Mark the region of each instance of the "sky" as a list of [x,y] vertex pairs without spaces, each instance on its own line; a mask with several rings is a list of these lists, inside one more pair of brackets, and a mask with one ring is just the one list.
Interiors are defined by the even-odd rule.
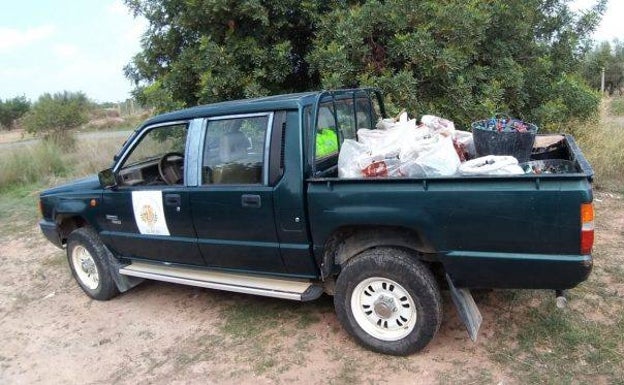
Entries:
[[[3,0],[0,6],[0,99],[4,100],[23,95],[34,102],[44,92],[81,91],[96,102],[118,102],[128,99],[133,85],[123,74],[123,68],[140,49],[141,36],[148,24],[144,19],[135,19],[121,0],[21,0],[13,1]],[[624,0],[609,0],[608,10],[593,38],[598,41],[618,39],[624,40]],[[586,8],[593,0],[573,0],[572,7],[578,9]]]
[[140,38],[147,25],[145,19],[135,19],[121,0],[23,0],[11,1],[3,0],[0,6],[0,100],[23,95],[34,101],[44,92],[84,91],[90,99],[100,102],[109,102],[125,101],[128,97],[133,84],[123,76],[123,68],[140,49]]

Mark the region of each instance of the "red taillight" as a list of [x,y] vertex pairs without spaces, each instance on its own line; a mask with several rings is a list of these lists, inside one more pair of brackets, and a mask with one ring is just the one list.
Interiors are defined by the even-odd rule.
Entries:
[[582,255],[591,254],[592,249],[594,241],[594,209],[592,203],[585,203],[581,205],[581,241],[580,250]]

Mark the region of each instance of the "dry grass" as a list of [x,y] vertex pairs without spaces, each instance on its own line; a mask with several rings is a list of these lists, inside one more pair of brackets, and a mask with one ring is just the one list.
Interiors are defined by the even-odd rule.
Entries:
[[70,166],[73,176],[84,176],[96,173],[112,165],[114,153],[116,154],[125,139],[124,137],[116,137],[114,138],[93,140],[85,139],[78,140],[75,150],[70,153],[66,154],[65,159]]
[[624,98],[604,98],[600,113],[600,121],[596,121],[573,125],[570,128],[584,154],[592,166],[595,172],[595,185],[599,188],[613,191],[624,192],[624,187],[622,170],[624,170]]
[[10,188],[34,183],[42,181],[46,181],[51,177],[61,177],[67,175],[69,168],[61,150],[53,144],[46,141],[33,144],[21,145],[5,151],[0,154],[0,190],[4,190]]
[[52,185],[58,183],[59,179],[78,177],[95,173],[111,165],[113,158],[124,139],[120,137],[94,140],[78,139],[75,146],[71,149],[63,149],[49,141],[41,141],[34,144],[21,144],[4,151],[0,154],[0,191],[17,188],[33,184],[39,184]]

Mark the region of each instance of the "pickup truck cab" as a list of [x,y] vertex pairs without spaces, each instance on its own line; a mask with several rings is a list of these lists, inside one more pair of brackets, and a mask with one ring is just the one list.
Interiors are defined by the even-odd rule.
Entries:
[[[342,179],[337,176],[337,159],[341,142],[356,138],[358,128],[372,129],[385,114],[380,94],[368,88],[325,92],[311,92],[225,102],[168,113],[147,120],[130,136],[115,157],[112,167],[95,176],[41,192],[42,232],[52,243],[67,250],[69,265],[80,287],[92,298],[105,301],[147,279],[302,301],[317,299],[324,292],[333,295],[337,316],[344,327],[361,345],[382,353],[406,356],[425,347],[437,333],[442,317],[440,288],[448,286],[473,339],[481,321],[469,288],[522,288],[562,290],[572,288],[587,278],[592,266],[593,221],[591,169],[572,138],[566,135],[563,149],[568,160],[573,161],[577,172],[547,175]],[[335,147],[316,144],[321,130],[332,130],[336,139]]]

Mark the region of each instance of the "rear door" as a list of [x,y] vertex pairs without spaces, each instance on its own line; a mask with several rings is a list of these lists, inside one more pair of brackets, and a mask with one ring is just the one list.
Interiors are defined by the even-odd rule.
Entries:
[[190,203],[200,251],[208,266],[220,268],[269,272],[284,272],[284,265],[281,258],[275,224],[273,199],[274,189],[268,182],[269,138],[274,114],[270,112],[207,118],[201,157],[201,168],[198,186],[189,191]]

